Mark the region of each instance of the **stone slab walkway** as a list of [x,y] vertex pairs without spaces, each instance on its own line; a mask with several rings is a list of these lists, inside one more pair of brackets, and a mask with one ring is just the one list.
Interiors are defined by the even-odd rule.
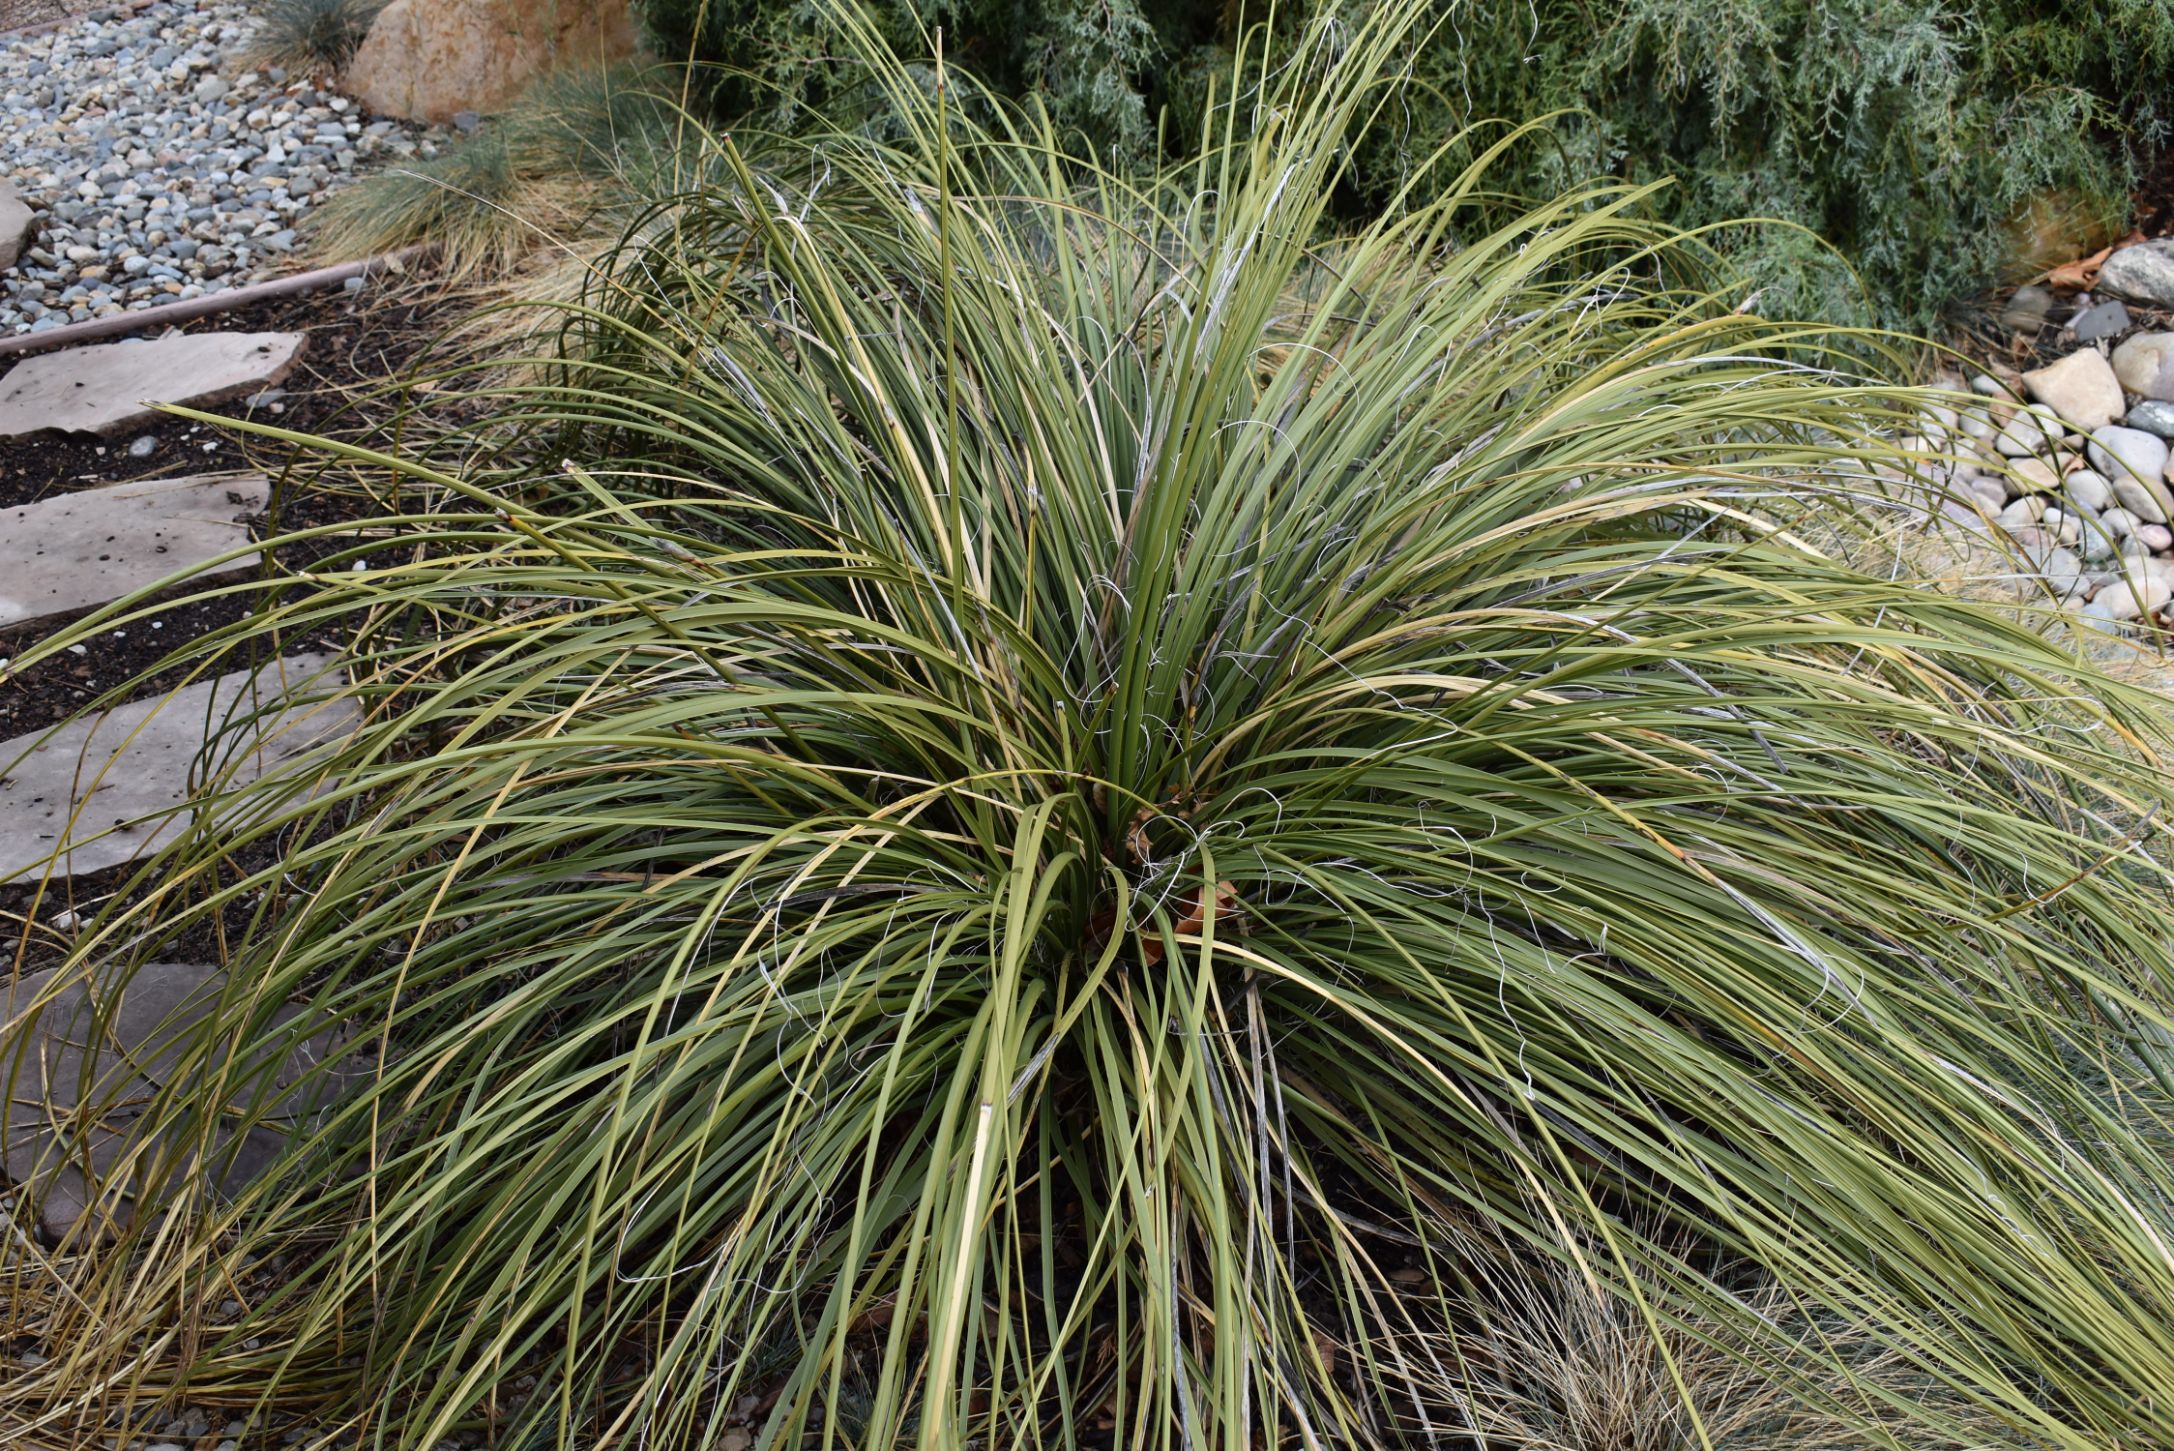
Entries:
[[114,600],[186,572],[200,585],[217,576],[254,568],[260,559],[255,550],[215,565],[211,561],[250,542],[245,520],[266,508],[270,484],[261,474],[224,474],[155,482],[115,485],[57,497],[0,512],[0,630],[30,627]]
[[27,358],[0,380],[0,438],[19,438],[46,431],[107,435],[155,420],[154,402],[203,407],[274,386],[285,378],[303,352],[304,334],[204,332],[174,335],[150,341],[132,341],[77,347]]
[[[306,682],[326,669],[325,657],[301,655],[275,662],[260,672],[239,671],[162,696],[128,703],[44,735],[28,735],[0,744],[0,883],[23,879],[50,868],[56,876],[83,874],[128,862],[165,840],[187,814],[191,787],[205,779],[207,729],[269,707],[288,685]],[[358,716],[354,702],[343,699],[303,711],[274,715],[247,733],[238,728],[220,740],[217,766],[234,785],[254,780],[275,764],[348,728]]]

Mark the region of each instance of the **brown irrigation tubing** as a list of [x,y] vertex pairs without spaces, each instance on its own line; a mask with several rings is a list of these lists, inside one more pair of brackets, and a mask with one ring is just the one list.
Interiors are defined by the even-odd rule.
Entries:
[[106,316],[38,333],[28,333],[0,339],[0,360],[22,353],[69,346],[114,337],[223,312],[268,299],[277,299],[327,288],[382,271],[399,271],[429,248],[427,243],[356,262],[336,265],[235,288],[213,292],[191,300]]
[[[0,29],[0,43],[10,43],[18,40],[31,38],[82,22],[92,17],[87,13],[75,13],[8,29]],[[157,0],[128,0],[123,5],[106,8],[120,12],[114,18],[133,15],[149,8]]]

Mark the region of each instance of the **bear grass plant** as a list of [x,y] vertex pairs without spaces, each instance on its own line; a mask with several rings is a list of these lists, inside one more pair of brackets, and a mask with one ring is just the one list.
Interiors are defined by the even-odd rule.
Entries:
[[[1503,1306],[1570,1285],[1562,1321],[1640,1337],[1641,1424],[1672,1445],[1773,1446],[1815,1423],[1831,1445],[2103,1448],[2174,1440],[2174,1202],[2163,708],[2005,614],[1852,563],[1871,471],[1919,400],[1856,371],[1872,340],[1738,312],[1697,239],[1641,219],[1639,190],[1603,183],[1455,241],[1488,187],[1484,164],[1438,179],[1342,232],[1327,201],[1386,103],[1409,20],[1317,33],[1274,71],[1234,64],[1201,158],[1142,185],[1062,154],[1049,123],[929,87],[849,10],[839,22],[896,112],[895,134],[706,139],[708,172],[603,258],[554,355],[471,394],[485,418],[442,442],[300,443],[391,511],[297,579],[230,585],[262,608],[185,652],[200,671],[337,633],[343,660],[301,692],[357,705],[353,732],[221,797],[222,831],[184,833],[99,915],[74,961],[105,993],[215,924],[231,975],[146,1102],[115,1178],[169,1207],[7,1265],[51,1359],[9,1371],[7,1404],[48,1429],[174,1401],[308,1412],[339,1443],[422,1448],[488,1427],[498,1446],[711,1447],[742,1416],[760,1446],[1429,1446],[1583,1424],[1522,1353]],[[251,1127],[292,1133],[281,1171],[226,1200],[197,1173]],[[23,651],[17,669],[155,612],[146,596]],[[310,1060],[320,1115],[246,1065]],[[1771,1416],[1703,1395],[1720,1365],[1772,1400]]]

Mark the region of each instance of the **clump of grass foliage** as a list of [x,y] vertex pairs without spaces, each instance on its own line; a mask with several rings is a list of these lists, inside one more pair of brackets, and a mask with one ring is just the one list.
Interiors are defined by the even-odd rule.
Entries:
[[254,7],[259,24],[245,54],[250,65],[277,66],[301,73],[332,72],[346,65],[361,45],[386,0],[258,0]]
[[[1776,314],[1932,327],[1945,305],[1986,286],[2091,251],[2122,223],[2139,165],[2165,149],[2174,120],[2174,9],[2153,0],[1631,0],[1597,7],[1578,0],[1418,0],[1437,26],[1401,65],[1408,83],[1359,150],[1345,201],[1369,206],[1389,200],[1444,139],[1482,121],[1566,113],[1493,169],[1503,196],[1488,215],[1506,224],[1522,203],[1597,176],[1678,182],[1655,200],[1666,219],[1687,228],[1769,216],[1793,225],[1730,229],[1715,238]],[[1291,0],[1274,5],[1205,0],[1111,0],[1089,7],[1049,0],[954,0],[942,7],[955,46],[1005,91],[1042,97],[1062,126],[1115,153],[1151,154],[1159,134],[1190,142],[1186,124],[1247,26],[1269,20],[1282,54],[1324,18],[1361,24],[1384,0]],[[641,0],[659,54],[705,61],[722,114],[786,118],[855,93],[860,77],[827,9],[793,0]],[[2058,216],[2073,251],[2025,257],[2012,223]],[[910,42],[926,6],[882,0],[870,8],[889,35]]]
[[[1049,121],[929,85],[845,10],[838,15],[896,127],[709,141],[707,176],[635,226],[566,321],[558,360],[480,398],[490,418],[436,447],[319,446],[395,511],[191,656],[200,667],[338,629],[359,728],[227,800],[224,835],[177,841],[85,933],[78,966],[110,990],[203,922],[223,921],[231,978],[219,1010],[178,1049],[169,1086],[347,1033],[321,1071],[346,1094],[267,1180],[226,1203],[187,1167],[295,1104],[239,1071],[220,1095],[162,1087],[143,1105],[134,1182],[175,1197],[103,1255],[9,1262],[19,1286],[82,1266],[37,1298],[55,1359],[14,1379],[49,1425],[135,1396],[305,1407],[374,1445],[420,1447],[489,1418],[500,1446],[714,1446],[734,1406],[758,1408],[758,1446],[1473,1446],[1500,1433],[1505,1275],[1595,1298],[1680,1401],[1670,1427],[1694,1444],[1760,1444],[1704,1395],[1719,1357],[1783,1409],[1875,1446],[2097,1448],[2174,1440],[2174,1210],[2163,710],[2010,616],[1851,564],[1850,482],[1919,400],[1861,376],[1868,340],[1738,312],[1696,238],[1641,219],[1642,190],[1603,182],[1470,232],[1487,169],[1426,176],[1355,231],[1333,226],[1328,199],[1389,105],[1410,19],[1315,32],[1275,69],[1235,63],[1198,159],[1140,183],[1060,154]],[[131,602],[23,654],[25,665],[155,608]]]
[[[1528,1248],[1483,1232],[1471,1235],[1458,1261],[1464,1272],[1447,1308],[1458,1327],[1455,1343],[1423,1344],[1408,1352],[1421,1363],[1455,1367],[1438,1382],[1438,1424],[1455,1425],[1468,1444],[1533,1451],[1679,1451],[1704,1444],[1730,1451],[1850,1451],[1910,1440],[1909,1417],[1896,1416],[1888,1427],[1836,1415],[1771,1370],[1757,1337],[1746,1339],[1736,1325],[1706,1320],[1696,1326],[1653,1328],[1623,1296],[1610,1292],[1564,1257],[1542,1264]],[[1815,1325],[1778,1285],[1754,1277],[1747,1282],[1744,1322],[1824,1338],[1830,1373],[1874,1381],[1899,1377],[1897,1367],[1869,1348],[1852,1326],[1831,1321]],[[1980,1426],[1990,1445],[2002,1441],[1997,1426]],[[1606,1254],[1589,1239],[1581,1249]],[[1919,1397],[1940,1394],[1920,1384]]]
[[438,157],[378,173],[336,193],[312,217],[312,245],[329,257],[342,260],[370,257],[422,242],[435,244],[446,276],[466,282],[502,277],[524,260],[569,249],[584,257],[608,246],[651,197],[674,194],[685,185],[679,97],[685,90],[683,73],[622,62],[614,65],[570,64],[543,74],[475,134],[449,142]]

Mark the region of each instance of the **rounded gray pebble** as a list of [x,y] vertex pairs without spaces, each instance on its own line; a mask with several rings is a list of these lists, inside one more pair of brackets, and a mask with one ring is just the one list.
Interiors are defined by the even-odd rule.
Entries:
[[2174,403],[2147,399],[2130,409],[2124,421],[2127,427],[2151,433],[2164,439],[2174,440]]

